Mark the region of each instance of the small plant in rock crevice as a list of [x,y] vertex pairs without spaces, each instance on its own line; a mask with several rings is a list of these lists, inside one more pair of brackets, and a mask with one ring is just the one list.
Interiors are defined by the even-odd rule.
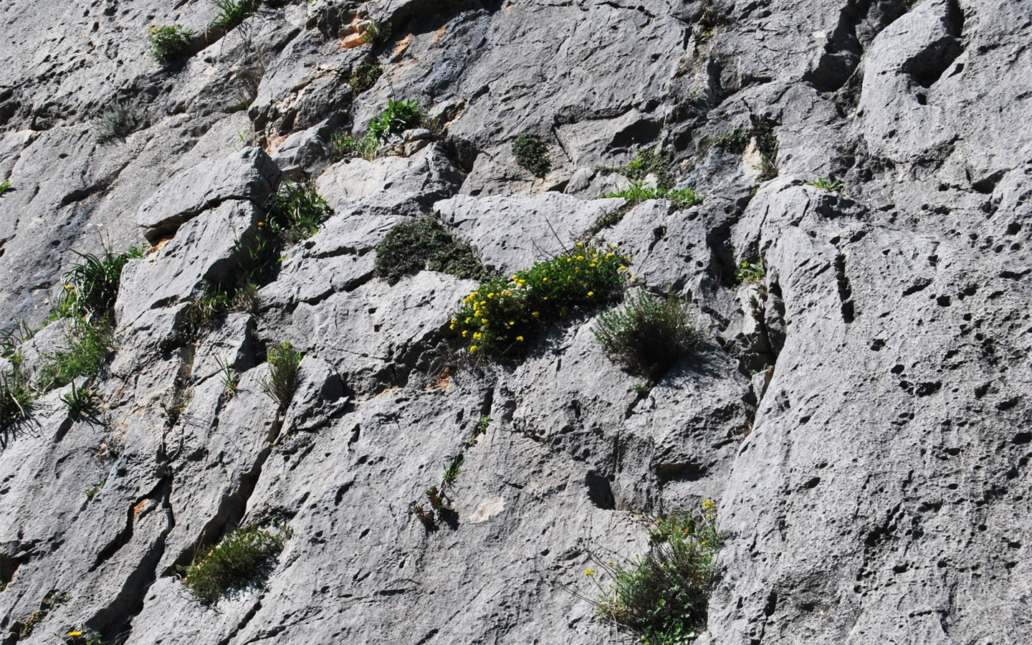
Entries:
[[351,135],[340,132],[336,132],[330,135],[329,145],[332,160],[336,162],[345,159],[362,158],[370,162],[374,157],[379,143],[369,136],[358,139]]
[[102,113],[94,123],[94,132],[96,140],[102,144],[111,142],[117,139],[122,139],[132,133],[143,128],[146,124],[147,120],[145,113],[133,103],[116,101]]
[[12,186],[11,182],[10,182],[9,178],[6,178],[2,181],[0,181],[0,198],[6,193],[11,190]]
[[61,396],[62,402],[69,411],[69,415],[74,419],[78,418],[95,407],[97,394],[92,384],[88,383],[84,384],[83,387],[78,387],[73,379],[71,382],[71,391]]
[[375,20],[366,20],[359,23],[358,30],[364,42],[371,44],[375,47],[383,44],[389,39],[392,32],[392,24],[389,22],[385,23]]
[[363,62],[352,70],[349,81],[349,85],[354,96],[361,94],[374,86],[376,82],[383,74],[383,67],[377,62]]
[[653,520],[648,552],[627,564],[614,564],[606,559],[593,556],[594,563],[610,577],[609,583],[603,583],[597,569],[589,568],[584,571],[600,592],[593,600],[597,620],[610,623],[631,634],[645,645],[673,645],[691,643],[706,626],[709,594],[715,570],[715,559],[724,539],[717,526],[714,503],[707,499],[701,513],[680,512]]
[[0,371],[0,448],[6,447],[19,427],[28,417],[28,412],[33,400],[33,394],[21,371],[20,360],[12,360],[13,370],[9,373]]
[[517,164],[529,172],[535,177],[542,178],[548,174],[551,168],[551,161],[549,157],[547,145],[537,135],[530,133],[525,133],[517,136],[514,140],[512,146],[512,152]]
[[216,363],[218,364],[220,373],[220,379],[223,385],[227,398],[232,398],[236,394],[240,378],[233,374],[229,361],[222,357],[215,357]]
[[489,277],[473,247],[467,242],[455,239],[434,216],[415,221],[399,224],[392,228],[377,246],[374,275],[387,281],[389,285],[397,284],[404,276],[416,274],[424,270],[443,272],[462,278],[480,280]]
[[261,380],[262,390],[278,404],[280,414],[285,412],[289,405],[296,389],[299,368],[303,355],[292,347],[291,343],[283,342],[279,346],[271,348],[268,353],[269,375]]
[[674,156],[668,151],[664,151],[658,144],[652,147],[639,149],[634,158],[622,167],[601,169],[607,172],[613,172],[623,175],[632,182],[643,183],[650,174],[656,178],[656,189],[669,190],[674,187],[674,177],[669,168]]
[[113,345],[112,333],[107,323],[95,324],[83,319],[75,319],[68,335],[69,349],[61,350],[49,356],[41,371],[41,377],[37,387],[44,391],[70,383],[78,377],[91,377],[97,375]]
[[633,182],[630,188],[604,195],[599,198],[622,198],[628,201],[626,208],[630,209],[644,201],[656,199],[665,199],[670,201],[678,208],[682,209],[691,207],[702,203],[703,197],[692,188],[670,189],[658,188],[646,186],[640,182]]
[[149,39],[151,46],[148,53],[154,60],[163,65],[168,65],[174,62],[190,50],[190,39],[193,35],[192,31],[179,24],[169,26],[155,25],[149,29]]
[[415,99],[407,101],[397,101],[393,98],[389,98],[388,106],[370,121],[368,125],[368,135],[379,144],[383,144],[393,135],[400,134],[406,130],[416,128],[422,125],[425,114],[423,109]]
[[62,641],[67,645],[104,645],[102,636],[99,632],[89,631],[84,627],[67,632]]
[[664,298],[658,298],[639,288],[623,307],[604,313],[599,317],[593,330],[597,340],[602,345],[610,359],[620,363],[633,372],[650,377],[653,381],[671,366],[690,352],[700,336],[693,324],[687,304],[671,292]]
[[762,258],[758,258],[755,262],[743,261],[736,273],[736,284],[761,283],[765,280],[765,270]]
[[215,19],[209,25],[208,31],[230,30],[239,25],[245,20],[256,13],[261,6],[263,0],[211,0],[219,12]]
[[827,180],[819,176],[817,179],[809,183],[810,186],[820,189],[835,192],[841,192],[844,187],[844,182],[834,180],[834,178]]
[[23,621],[20,636],[21,639],[25,639],[31,636],[38,624],[52,611],[59,606],[68,602],[70,599],[69,593],[58,590],[53,590],[40,602],[40,609],[35,611],[27,618]]
[[182,569],[182,582],[201,603],[213,604],[228,592],[258,583],[272,568],[273,560],[282,550],[286,542],[292,535],[290,528],[285,526],[266,528],[252,526],[231,531],[217,544],[196,554],[192,564]]
[[331,215],[332,211],[324,199],[317,192],[313,181],[296,182],[284,181],[269,204],[269,215],[267,219],[270,233],[282,237],[289,243],[294,243],[312,236],[318,231],[318,226]]
[[116,254],[107,249],[102,256],[75,252],[83,261],[76,264],[65,275],[65,293],[63,302],[59,305],[59,313],[64,316],[74,316],[93,320],[97,320],[107,315],[114,307],[120,285],[121,273],[124,267],[130,260],[143,257],[145,250],[141,247],[133,247],[124,253]]
[[623,291],[624,276],[631,258],[621,255],[615,247],[601,248],[579,242],[572,250],[545,262],[536,263],[531,269],[517,272],[509,278],[496,278],[485,283],[465,298],[462,306],[453,316],[450,328],[462,336],[471,354],[485,355],[497,358],[522,355],[531,341],[540,335],[548,325],[585,310],[600,306],[620,297]]

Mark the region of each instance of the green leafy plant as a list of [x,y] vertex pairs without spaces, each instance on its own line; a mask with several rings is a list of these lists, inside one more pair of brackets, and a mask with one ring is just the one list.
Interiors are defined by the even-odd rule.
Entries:
[[261,383],[264,392],[270,396],[278,404],[280,413],[285,412],[290,403],[296,389],[296,383],[300,364],[303,356],[301,352],[296,351],[289,342],[283,342],[282,344],[269,350],[268,355],[269,373],[268,377],[263,378]]
[[69,348],[48,356],[41,370],[41,377],[37,387],[45,391],[53,387],[60,387],[70,383],[79,377],[92,377],[98,374],[113,344],[113,338],[106,323],[95,324],[81,318],[74,318],[72,327],[68,335]]
[[640,182],[633,182],[630,188],[604,195],[600,198],[622,198],[628,201],[628,209],[644,201],[652,199],[666,199],[672,202],[679,208],[687,208],[702,203],[703,197],[692,188],[669,189],[646,186]]
[[457,478],[461,471],[464,458],[463,450],[462,452],[461,448],[449,462],[444,471],[443,480],[446,484],[452,484]]
[[163,65],[168,65],[174,62],[187,52],[190,47],[190,39],[193,35],[192,31],[179,24],[169,26],[155,25],[149,29],[149,39],[151,46],[148,53],[154,60]]
[[712,501],[706,500],[702,513],[679,512],[653,521],[648,553],[624,565],[617,565],[595,558],[598,567],[609,574],[610,582],[602,583],[595,568],[584,571],[600,590],[594,601],[597,619],[617,626],[629,632],[645,645],[671,645],[691,642],[706,625],[709,593],[715,568],[715,558],[722,542],[722,536],[718,529]]
[[325,200],[317,193],[314,182],[309,180],[300,182],[286,181],[281,184],[271,203],[268,219],[269,231],[273,234],[281,236],[289,243],[294,243],[312,236],[318,231],[318,227],[332,212]]
[[384,23],[374,20],[366,20],[359,24],[358,29],[364,42],[377,46],[385,43],[390,36],[392,31],[392,27],[391,23]]
[[600,306],[622,295],[624,281],[622,276],[631,259],[620,255],[614,247],[604,248],[577,243],[574,249],[545,262],[536,263],[531,269],[518,272],[509,278],[496,278],[483,284],[465,298],[462,306],[451,319],[451,327],[469,344],[469,352],[499,357],[517,355],[524,352],[529,342],[540,334],[547,324],[564,318],[578,311]]
[[837,192],[841,192],[844,187],[844,183],[841,181],[837,181],[833,179],[827,180],[819,176],[817,179],[809,183],[809,185],[819,189]]
[[474,446],[482,435],[486,432],[492,420],[488,417],[482,417],[475,426],[470,438],[463,443],[463,447],[468,448]]
[[132,259],[143,257],[145,249],[135,247],[122,254],[114,254],[107,249],[101,257],[91,254],[76,253],[83,261],[76,264],[65,275],[65,297],[61,309],[68,315],[80,316],[86,319],[100,320],[108,315],[113,308],[118,294],[122,269]]
[[291,530],[285,526],[266,528],[252,526],[247,528],[238,528],[229,533],[217,544],[197,554],[192,564],[182,570],[182,582],[189,589],[196,599],[206,604],[212,604],[228,592],[258,583],[271,568],[273,559],[278,555],[291,535]]
[[765,277],[765,270],[762,258],[758,258],[755,262],[743,261],[736,273],[736,283],[743,284],[753,282],[762,283]]
[[11,182],[10,182],[9,178],[5,178],[0,184],[0,196],[2,196],[10,190],[11,190],[12,186]]
[[688,353],[700,337],[694,326],[687,304],[671,292],[663,299],[651,295],[643,289],[638,289],[623,307],[601,314],[593,331],[597,339],[611,359],[622,364],[633,372],[655,378]]
[[86,489],[85,493],[88,500],[92,500],[103,488],[107,480],[100,480],[91,486]]
[[123,138],[145,126],[147,121],[145,113],[134,104],[127,102],[115,101],[100,115],[94,124],[94,132],[96,140],[102,144]]
[[622,167],[614,168],[603,168],[604,171],[619,173],[633,182],[644,182],[650,174],[656,177],[656,181],[658,189],[671,189],[674,185],[674,178],[669,168],[674,156],[668,151],[662,150],[660,145],[649,148],[645,148],[638,150],[634,158]]
[[209,26],[209,31],[228,30],[232,29],[257,12],[262,4],[261,0],[211,0],[218,9],[219,13]]
[[537,135],[529,133],[517,135],[512,145],[512,152],[518,165],[526,170],[536,177],[541,178],[545,177],[551,169],[551,161],[548,154],[548,149],[546,145]]
[[374,275],[393,285],[400,281],[403,276],[416,274],[423,270],[439,271],[467,279],[486,279],[488,275],[475,251],[468,243],[454,238],[436,218],[429,217],[413,222],[399,224],[392,228],[376,247],[376,254]]
[[228,393],[228,398],[232,398],[236,394],[239,382],[239,378],[234,375],[228,361],[222,357],[216,357],[215,359],[219,367],[221,381],[224,387],[224,391]]
[[371,120],[368,126],[368,132],[370,137],[380,144],[385,143],[391,135],[400,134],[406,130],[418,127],[422,124],[424,117],[424,111],[415,99],[407,101],[396,101],[390,97],[387,107]]
[[353,94],[356,96],[370,89],[383,74],[383,69],[379,62],[364,62],[353,69],[350,77],[349,84]]
[[97,394],[95,389],[88,383],[81,388],[77,387],[75,381],[71,380],[71,391],[61,396],[61,398],[70,415],[73,419],[79,417],[96,406],[96,400]]

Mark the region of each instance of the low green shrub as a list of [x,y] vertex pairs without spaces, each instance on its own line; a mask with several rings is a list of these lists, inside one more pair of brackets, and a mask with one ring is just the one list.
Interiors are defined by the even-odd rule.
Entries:
[[41,371],[41,377],[37,387],[44,391],[66,385],[81,376],[90,377],[97,375],[113,345],[113,339],[107,322],[93,323],[80,318],[73,318],[73,325],[68,337],[70,347],[49,356]]
[[841,192],[844,187],[844,182],[834,180],[834,178],[827,180],[819,176],[817,179],[809,183],[809,185],[819,189],[835,192]]
[[285,412],[291,401],[296,389],[299,368],[303,355],[292,347],[291,343],[283,342],[282,344],[269,350],[268,355],[269,373],[268,377],[263,378],[261,383],[263,391],[278,403],[280,413]]
[[761,283],[765,277],[765,270],[762,258],[758,258],[755,262],[743,261],[736,273],[736,284],[744,284],[752,282]]
[[715,557],[721,546],[722,536],[717,527],[713,503],[707,500],[702,514],[676,513],[654,521],[648,553],[624,566],[614,565],[596,559],[598,565],[610,574],[612,580],[605,585],[596,579],[596,571],[590,568],[584,572],[600,587],[601,592],[595,601],[596,619],[614,624],[636,636],[638,641],[647,645],[671,645],[689,643],[705,628],[708,609],[708,598],[715,568]]
[[622,198],[628,201],[627,208],[631,208],[644,201],[652,199],[666,199],[672,202],[679,208],[687,208],[702,203],[703,197],[692,188],[670,189],[646,186],[641,182],[633,182],[630,188],[604,195],[599,198]]
[[318,231],[318,226],[333,213],[325,200],[317,193],[314,182],[309,180],[300,182],[284,181],[271,201],[268,219],[268,233],[282,237],[287,243],[294,243],[312,236]]
[[363,62],[352,70],[349,82],[352,93],[356,96],[370,89],[383,74],[383,69],[379,62]]
[[602,345],[610,359],[620,363],[633,372],[656,378],[688,353],[699,338],[686,303],[671,292],[664,298],[654,297],[643,289],[639,289],[628,300],[624,306],[602,314],[593,330],[597,340]]
[[114,101],[99,117],[94,124],[94,133],[96,140],[100,143],[108,143],[117,139],[121,139],[142,128],[146,125],[146,116],[144,112],[132,103],[126,102]]
[[674,156],[668,151],[664,151],[657,145],[650,148],[645,148],[638,150],[634,158],[621,168],[605,168],[604,170],[618,173],[626,177],[632,182],[644,182],[650,174],[656,177],[657,187],[661,189],[671,189],[674,185],[674,178],[669,168]]
[[12,188],[12,185],[9,178],[5,178],[0,184],[0,196],[2,196]]
[[536,134],[526,133],[517,136],[513,142],[512,151],[518,165],[526,170],[536,177],[541,178],[545,177],[551,169],[551,161],[548,155],[548,147]]
[[371,138],[380,144],[385,143],[391,135],[400,134],[406,130],[419,127],[422,123],[424,118],[424,111],[415,99],[407,101],[396,101],[390,97],[387,107],[371,120],[368,126],[368,133]]
[[549,261],[536,263],[531,269],[518,272],[509,278],[496,278],[485,283],[466,297],[462,306],[452,319],[451,328],[461,334],[469,346],[469,352],[498,357],[521,354],[530,342],[542,332],[547,324],[564,318],[580,310],[600,306],[620,296],[624,286],[623,274],[631,259],[620,255],[613,246],[606,249],[579,243],[572,251],[564,253]]
[[148,53],[154,60],[163,65],[168,65],[176,61],[189,50],[190,42],[193,32],[179,24],[169,26],[155,25],[149,29],[149,39],[151,46]]
[[197,554],[193,564],[183,569],[182,583],[189,589],[196,599],[206,604],[212,604],[229,591],[259,583],[271,568],[273,559],[281,552],[284,545],[291,535],[291,530],[287,526],[267,528],[253,526],[232,530],[217,544]]
[[414,222],[400,224],[392,228],[377,246],[374,275],[387,281],[389,285],[394,285],[404,276],[416,274],[423,270],[439,271],[462,278],[479,280],[486,279],[488,275],[475,251],[468,242],[455,239],[441,224],[438,219],[430,217]]
[[219,13],[209,26],[209,31],[228,30],[232,29],[257,12],[262,4],[262,0],[211,0],[218,9]]

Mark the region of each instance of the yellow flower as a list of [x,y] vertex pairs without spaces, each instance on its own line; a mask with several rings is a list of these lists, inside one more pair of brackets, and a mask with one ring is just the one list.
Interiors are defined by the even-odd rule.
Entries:
[[539,317],[540,313],[541,312],[534,311],[536,312],[532,312],[532,316],[536,318]]
[[579,261],[583,261],[585,259],[584,256],[577,256],[576,260],[577,259]]
[[572,258],[567,258],[567,262],[570,263],[568,262],[572,262]]
[[584,245],[584,243],[582,242],[578,242],[577,245],[579,247],[583,247]]
[[702,505],[705,510],[713,510],[716,508],[716,504],[710,499],[708,499],[704,501]]
[[495,294],[493,293],[489,293],[487,297],[489,298],[489,299],[494,297]]
[[465,320],[465,323],[468,324],[470,323],[472,319],[471,317],[467,317]]
[[518,280],[518,276],[514,274],[511,279],[514,281],[516,281]]
[[623,271],[627,270],[625,266],[622,265],[618,267],[618,271]]
[[464,330],[462,333],[462,337],[466,338],[468,334],[468,330]]
[[593,576],[595,574],[595,570],[591,568],[586,568],[583,574],[589,577]]
[[508,324],[511,326],[515,324],[515,322],[514,321],[510,321]]
[[542,280],[543,282],[547,282],[548,278],[547,277],[543,277]]
[[594,294],[594,292],[593,291],[589,291],[587,294],[588,297],[592,297]]
[[482,324],[486,324],[488,323],[488,319],[484,318],[482,318],[481,321]]
[[455,325],[453,323],[451,326],[450,324],[450,329],[453,330],[455,329]]
[[70,631],[72,632],[68,632],[68,636],[71,637],[78,637],[82,635],[82,632],[78,631]]
[[519,336],[515,339],[519,342],[523,342],[524,338],[521,336]]
[[264,224],[265,223],[260,221],[258,224],[259,227],[263,226]]
[[477,349],[477,347],[476,345],[472,345],[471,347],[470,345],[470,353],[474,353]]
[[637,276],[635,275],[633,275],[631,276],[632,280],[637,280]]
[[475,332],[473,336],[474,339],[478,339],[483,335],[479,332]]
[[458,322],[458,319],[453,317],[451,320],[451,323],[454,324]]

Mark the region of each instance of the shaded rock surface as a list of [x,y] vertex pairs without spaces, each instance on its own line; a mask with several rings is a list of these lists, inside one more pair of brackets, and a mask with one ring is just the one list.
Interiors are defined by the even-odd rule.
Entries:
[[[1031,5],[1020,0],[879,0],[518,3],[322,0],[263,9],[234,29],[201,34],[218,12],[211,3],[7,1],[0,8],[0,177],[12,185],[0,198],[0,325],[38,328],[57,304],[77,254],[150,242],[155,246],[123,269],[114,348],[96,380],[98,408],[74,418],[62,401],[70,385],[39,397],[0,455],[0,644],[44,644],[71,630],[100,631],[106,643],[603,643],[628,638],[594,619],[591,553],[622,560],[644,552],[649,534],[634,512],[656,515],[716,500],[725,538],[701,644],[1023,643],[1032,640],[1030,445],[1032,220]],[[390,285],[374,276],[376,246],[394,225],[436,215],[453,236],[474,246],[488,270],[507,274],[551,257],[605,217],[594,241],[618,245],[638,286],[685,297],[704,336],[695,352],[648,386],[610,362],[591,332],[600,311],[580,311],[552,329],[518,362],[492,364],[470,360],[449,328],[450,316],[476,283],[427,270]],[[202,330],[187,330],[185,311],[211,285],[231,278],[285,176],[310,176],[333,212],[313,237],[283,247],[252,311],[230,312]],[[285,523],[294,533],[263,577],[209,607],[197,602],[178,578],[183,567],[235,526]],[[631,185],[618,171],[641,150],[658,145],[671,154],[670,177],[704,196],[700,205],[595,198]],[[361,138],[389,98],[419,100],[433,120],[361,157],[340,148],[343,134]],[[461,473],[447,493],[456,515],[429,531],[410,512],[485,416],[488,431],[465,449]],[[293,399],[281,408],[267,393],[269,349],[285,340],[304,353]],[[179,22],[196,32],[183,59],[164,69],[146,56],[148,27]],[[67,343],[65,324],[53,323],[10,351],[0,367],[7,374],[17,350],[30,376]],[[528,131],[546,143],[551,170],[539,179],[515,163],[511,142]],[[138,110],[143,128],[100,144],[96,129],[115,101]],[[392,24],[383,42],[343,48],[355,15]],[[351,82],[362,63],[383,67],[371,88]],[[762,276],[742,283],[737,268],[763,260]],[[843,181],[841,193],[812,186],[818,177]]]

